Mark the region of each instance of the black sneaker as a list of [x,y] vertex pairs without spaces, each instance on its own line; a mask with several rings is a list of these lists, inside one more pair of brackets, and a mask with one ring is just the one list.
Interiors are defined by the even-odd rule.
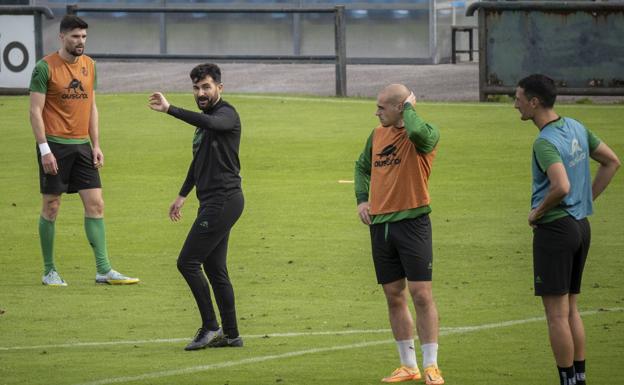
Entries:
[[224,347],[242,347],[243,345],[243,341],[241,337],[239,336],[235,338],[229,338],[222,334],[220,336],[214,339],[210,342],[208,346],[213,348]]
[[221,328],[215,331],[207,330],[200,328],[197,332],[194,338],[184,349],[188,351],[201,349],[205,348],[211,344],[211,343],[220,338],[223,338],[223,332]]

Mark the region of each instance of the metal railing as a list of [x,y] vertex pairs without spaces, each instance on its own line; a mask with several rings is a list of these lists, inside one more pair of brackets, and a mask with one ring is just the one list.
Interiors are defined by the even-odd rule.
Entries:
[[[98,59],[184,59],[207,60],[236,61],[265,61],[298,62],[326,62],[335,63],[336,96],[343,97],[347,96],[346,79],[346,41],[345,8],[342,4],[334,7],[305,8],[285,7],[217,7],[124,7],[67,5],[67,14],[77,14],[81,12],[91,12],[108,13],[115,12],[138,13],[157,13],[161,14],[160,31],[160,53],[154,54],[89,53],[89,56]],[[165,15],[171,13],[204,13],[208,14],[221,13],[282,13],[293,14],[334,13],[334,40],[335,55],[206,55],[168,54],[166,44],[167,27]]]

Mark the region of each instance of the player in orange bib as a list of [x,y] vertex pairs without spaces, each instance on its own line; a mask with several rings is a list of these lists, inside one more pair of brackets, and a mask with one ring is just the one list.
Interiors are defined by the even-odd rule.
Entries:
[[414,326],[407,300],[409,291],[417,314],[417,330],[423,354],[424,380],[427,385],[445,384],[437,364],[438,336],[438,313],[432,294],[432,246],[428,182],[439,136],[438,129],[422,120],[415,111],[416,97],[403,84],[391,84],[378,94],[376,114],[381,124],[373,130],[355,166],[355,191],[360,219],[370,228],[373,259],[378,283],[382,285],[387,301],[391,326],[402,365],[381,382],[397,382],[419,380],[423,377],[418,369],[414,346]]
[[42,209],[39,224],[39,233],[44,263],[43,285],[66,286],[66,282],[59,276],[54,263],[54,249],[55,222],[63,193],[79,193],[85,209],[84,226],[88,240],[95,254],[96,266],[96,282],[108,284],[136,284],[140,279],[127,277],[112,269],[108,257],[103,216],[104,205],[98,169],[104,165],[104,158],[99,142],[98,112],[95,101],[95,91],[97,83],[95,62],[84,54],[88,24],[76,16],[67,14],[60,23],[60,49],[37,62],[30,82],[30,119],[37,146],[42,203]]

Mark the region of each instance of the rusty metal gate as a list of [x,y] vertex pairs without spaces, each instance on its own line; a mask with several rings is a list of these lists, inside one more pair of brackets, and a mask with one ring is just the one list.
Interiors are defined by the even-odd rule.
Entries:
[[564,95],[624,95],[624,2],[554,1],[545,2],[535,1],[486,1],[472,4],[466,12],[469,17],[479,10],[479,88],[480,100],[485,101],[490,94],[513,94],[517,83],[522,78],[533,73],[543,73],[554,79],[558,86],[558,93]]

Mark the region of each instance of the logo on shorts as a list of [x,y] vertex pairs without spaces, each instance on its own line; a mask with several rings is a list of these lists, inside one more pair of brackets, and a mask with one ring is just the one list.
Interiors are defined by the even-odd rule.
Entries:
[[429,262],[428,266],[428,270],[432,270],[432,262]]
[[65,87],[66,92],[60,97],[63,99],[88,99],[88,95],[85,91],[80,80],[74,78],[70,82],[67,87]]
[[540,276],[536,276],[535,279],[535,283],[538,284],[542,284],[543,282]]
[[401,163],[401,159],[396,157],[398,148],[393,144],[389,144],[391,145],[386,146],[382,151],[377,154],[376,155],[380,158],[374,162],[374,167],[384,167],[388,166],[397,165]]
[[209,227],[209,225],[208,221],[203,221],[197,224],[202,227],[207,228]]

